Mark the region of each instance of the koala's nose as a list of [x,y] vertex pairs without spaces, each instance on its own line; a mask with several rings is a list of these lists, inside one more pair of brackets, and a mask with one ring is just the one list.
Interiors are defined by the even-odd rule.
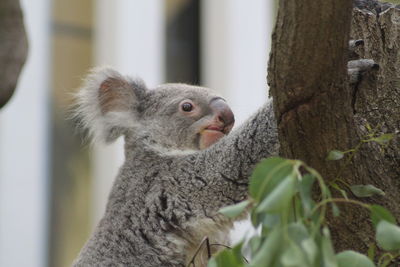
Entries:
[[218,99],[213,99],[210,104],[210,107],[215,117],[218,121],[223,123],[225,128],[229,127],[229,131],[231,129],[235,121],[233,113],[228,105],[223,99],[217,98]]

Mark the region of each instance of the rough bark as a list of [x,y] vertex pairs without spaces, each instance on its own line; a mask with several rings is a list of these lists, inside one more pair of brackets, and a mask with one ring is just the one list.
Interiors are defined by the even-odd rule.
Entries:
[[20,6],[19,1],[15,0],[0,0],[0,77],[0,81],[2,81],[0,89],[0,109],[7,103],[13,94],[17,84],[18,78],[27,56],[28,44],[23,21],[23,15]]
[[[348,184],[372,184],[386,191],[385,197],[372,197],[366,201],[385,205],[400,219],[400,166],[400,144],[398,134],[385,151],[375,143],[365,143],[349,164],[345,166],[345,161],[325,161],[326,155],[332,149],[346,150],[355,147],[365,136],[367,122],[381,132],[398,133],[400,127],[400,98],[399,87],[400,65],[399,39],[400,31],[400,10],[391,5],[380,8],[367,6],[362,10],[355,8],[352,13],[351,0],[325,0],[322,5],[320,1],[308,0],[301,1],[291,0],[280,1],[276,27],[274,32],[268,74],[279,131],[279,138],[281,145],[281,154],[286,157],[301,159],[319,171],[328,182],[336,178],[340,170],[340,178]],[[366,211],[354,206],[341,206],[343,216],[330,220],[337,251],[350,248],[365,252],[369,244],[373,242],[374,236]],[[364,39],[365,45],[356,51],[363,58],[373,58],[380,66],[379,70],[372,70],[363,74],[359,82],[354,85],[349,84],[346,71],[346,63],[348,59],[347,49],[349,39]],[[363,2],[374,3],[374,1],[358,1]]]

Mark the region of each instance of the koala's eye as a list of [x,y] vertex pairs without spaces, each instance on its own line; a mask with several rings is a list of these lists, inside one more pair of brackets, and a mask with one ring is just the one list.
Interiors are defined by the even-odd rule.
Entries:
[[193,110],[193,106],[192,104],[188,102],[185,102],[181,104],[181,107],[183,111],[188,112],[192,111]]

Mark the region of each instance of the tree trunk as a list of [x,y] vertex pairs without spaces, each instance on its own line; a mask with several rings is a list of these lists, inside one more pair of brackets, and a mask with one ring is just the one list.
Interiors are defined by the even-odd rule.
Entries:
[[[311,0],[281,0],[279,8],[277,22],[273,38],[268,74],[271,94],[274,98],[274,107],[277,120],[282,156],[300,159],[318,170],[328,183],[339,177],[338,183],[344,188],[343,184],[372,184],[386,192],[385,196],[373,197],[362,200],[384,205],[400,219],[400,142],[398,133],[400,128],[400,55],[399,46],[400,24],[400,10],[390,5],[382,6],[371,0],[358,0],[363,4],[368,3],[363,10],[356,8],[352,11],[352,2],[347,0],[326,0],[322,2]],[[329,219],[336,250],[353,249],[364,252],[374,239],[368,213],[358,207],[341,205],[341,216]],[[356,84],[350,86],[347,75],[348,45],[349,39],[363,39],[365,44],[356,51],[361,57],[374,59],[380,66],[379,70],[371,70],[363,74]],[[395,137],[384,150],[375,142],[364,143],[347,165],[346,159],[338,161],[327,161],[326,157],[329,151],[336,149],[344,151],[356,147],[360,140],[365,140],[368,130],[367,123],[379,132],[396,133]],[[350,197],[356,197],[347,190]]]
[[23,21],[23,17],[19,2],[18,0],[0,0],[0,79],[1,83],[0,90],[0,109],[7,103],[13,94],[17,84],[18,78],[27,56],[28,44]]

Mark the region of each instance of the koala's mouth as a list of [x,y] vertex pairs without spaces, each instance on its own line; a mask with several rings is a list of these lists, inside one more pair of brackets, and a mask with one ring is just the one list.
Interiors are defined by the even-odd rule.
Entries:
[[231,123],[231,124],[223,126],[217,125],[210,125],[203,130],[206,131],[215,131],[223,133],[224,135],[228,134],[231,130],[233,126],[233,123]]
[[199,142],[200,149],[203,149],[208,147],[215,143],[223,137],[226,135],[222,132],[223,131],[211,129],[205,128],[200,134],[200,144]]
[[216,131],[224,133],[224,128],[220,126],[219,126],[212,125],[207,127],[203,130],[213,131]]
[[230,125],[227,127],[216,125],[209,125],[200,132],[200,149],[203,149],[208,147],[215,143],[223,137],[229,133],[232,128],[233,125]]

